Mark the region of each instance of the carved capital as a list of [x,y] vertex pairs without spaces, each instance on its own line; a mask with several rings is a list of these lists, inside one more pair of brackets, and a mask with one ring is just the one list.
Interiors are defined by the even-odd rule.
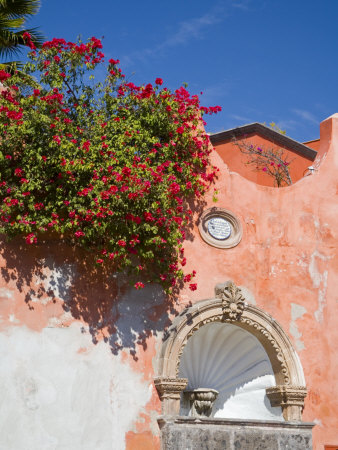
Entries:
[[266,393],[270,401],[272,407],[279,406],[282,408],[283,416],[286,421],[302,421],[302,414],[304,407],[304,400],[307,394],[307,390],[306,387],[300,386],[284,385],[272,387],[266,389]]
[[232,281],[227,281],[226,283],[217,285],[215,291],[216,297],[221,298],[222,302],[223,321],[230,322],[234,321],[238,321],[241,317],[246,305],[245,300],[243,296],[240,288],[235,285]]
[[166,394],[179,394],[184,390],[187,385],[188,381],[186,378],[176,378],[162,377],[158,377],[154,379],[154,383],[159,393],[160,397]]
[[166,415],[174,415],[179,414],[181,393],[186,387],[189,381],[185,378],[177,378],[159,377],[154,379],[154,383],[157,390],[159,394],[162,405],[162,413]]

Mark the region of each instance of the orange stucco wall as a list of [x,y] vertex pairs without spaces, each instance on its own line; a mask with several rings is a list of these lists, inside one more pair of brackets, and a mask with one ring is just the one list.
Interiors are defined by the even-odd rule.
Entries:
[[308,142],[303,142],[303,144],[309,147],[318,152],[320,149],[320,139],[315,139],[317,140],[306,141]]
[[[220,169],[220,175],[215,187],[219,192],[216,206],[228,209],[241,219],[244,237],[236,247],[222,250],[210,246],[202,240],[195,223],[192,240],[186,241],[187,271],[196,269],[198,289],[194,292],[185,289],[174,299],[168,299],[156,288],[133,292],[118,278],[101,268],[93,268],[84,253],[64,247],[56,241],[27,248],[18,240],[1,246],[0,310],[1,316],[0,331],[5,338],[22,329],[27,347],[41,334],[41,360],[37,359],[47,380],[48,365],[53,368],[53,360],[46,363],[43,348],[52,329],[51,352],[61,359],[60,351],[53,351],[60,338],[72,330],[69,348],[63,347],[68,356],[66,368],[80,361],[71,373],[73,378],[70,412],[75,401],[87,400],[88,422],[82,429],[74,411],[65,418],[71,429],[83,434],[82,443],[98,430],[101,437],[102,420],[99,427],[89,428],[103,407],[91,393],[94,388],[109,399],[102,417],[111,417],[107,430],[113,425],[117,433],[121,433],[119,447],[112,442],[113,448],[121,448],[121,441],[127,450],[160,449],[159,431],[156,420],[160,412],[160,402],[152,381],[157,374],[157,357],[161,347],[163,332],[175,315],[189,304],[212,297],[215,285],[230,279],[247,289],[253,301],[278,321],[289,336],[300,357],[309,393],[305,405],[303,420],[317,423],[313,431],[314,450],[323,450],[325,445],[338,443],[338,408],[337,404],[338,362],[336,347],[338,340],[337,314],[338,258],[337,248],[338,230],[338,113],[321,124],[321,163],[316,172],[288,187],[278,189],[249,181],[224,163],[226,152],[231,150],[221,146],[212,154],[213,161]],[[14,397],[19,399],[12,417],[16,424],[20,415],[36,414],[44,407],[46,412],[41,423],[51,436],[55,433],[53,421],[63,420],[62,416],[50,418],[52,405],[64,396],[66,409],[68,386],[55,387],[59,395],[51,396],[52,388],[41,388],[45,395],[37,396],[32,406],[30,382],[22,381],[23,388],[18,388],[23,372],[29,381],[36,378],[36,390],[41,384],[35,367],[25,370],[19,360],[15,370],[9,369],[6,388],[12,383],[16,388],[6,398],[7,408],[11,408]],[[81,389],[81,375],[93,363],[87,386]],[[215,206],[212,189],[207,198],[207,207]],[[81,448],[74,444],[76,436],[69,430],[74,442],[61,448]],[[50,379],[57,381],[63,374],[51,372]],[[37,422],[36,416],[28,428],[30,435]],[[112,375],[105,385],[101,382],[111,370]],[[13,338],[9,354],[17,352]],[[301,314],[292,314],[300,306]],[[39,432],[36,443],[44,435]],[[95,370],[102,365],[97,376]]]
[[[221,143],[217,143],[215,146],[216,151],[227,165],[230,171],[238,173],[247,179],[261,185],[268,186],[274,186],[274,180],[264,172],[261,170],[254,170],[254,166],[246,164],[248,160],[247,155],[242,154],[238,146],[234,145],[232,141],[226,141]],[[293,183],[302,178],[306,173],[306,169],[314,163],[310,160],[299,155],[288,149],[284,148],[284,155],[290,163],[289,170],[291,178]],[[282,147],[276,145],[264,137],[257,135],[247,135],[245,138],[245,142],[265,148],[274,148],[278,149]],[[309,147],[315,149],[310,144]]]
[[[315,450],[323,450],[325,444],[338,442],[338,405],[336,401],[338,381],[338,357],[335,347],[338,337],[337,321],[338,305],[337,289],[338,277],[338,255],[337,250],[338,228],[338,187],[337,180],[338,158],[338,113],[321,124],[321,155],[326,155],[315,175],[303,178],[292,186],[279,189],[256,185],[217,162],[223,174],[218,183],[219,199],[217,206],[231,210],[240,217],[244,228],[243,239],[237,247],[227,250],[218,250],[210,247],[199,238],[187,244],[189,261],[199,261],[199,291],[186,297],[195,299],[211,297],[211,287],[221,280],[232,279],[236,284],[245,286],[250,290],[259,306],[279,321],[294,343],[302,363],[309,392],[305,405],[303,419],[317,423],[313,432]],[[307,311],[298,320],[292,321],[292,304],[303,306]],[[293,332],[295,325],[298,333]]]

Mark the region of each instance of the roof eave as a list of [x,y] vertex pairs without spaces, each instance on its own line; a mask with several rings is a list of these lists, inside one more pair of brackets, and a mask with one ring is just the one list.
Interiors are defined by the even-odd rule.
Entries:
[[247,134],[256,134],[266,138],[286,149],[290,150],[297,154],[304,157],[309,160],[314,161],[317,155],[317,152],[309,147],[282,134],[262,124],[256,122],[254,123],[216,133],[210,135],[210,140],[213,145],[229,139],[238,138]]

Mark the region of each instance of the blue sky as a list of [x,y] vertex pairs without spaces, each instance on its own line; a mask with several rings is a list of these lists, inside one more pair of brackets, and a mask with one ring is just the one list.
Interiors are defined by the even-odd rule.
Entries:
[[338,1],[290,0],[222,0],[218,1],[182,0],[159,1],[119,0],[42,0],[42,5],[38,14],[28,22],[30,26],[39,26],[47,38],[62,37],[68,40],[75,40],[80,33],[84,39],[91,36],[102,37],[106,56],[120,59],[123,72],[136,84],[153,82],[157,76],[163,78],[165,85],[174,90],[186,81],[191,92],[198,94],[203,91],[202,103],[207,106],[220,105],[224,111],[213,117],[208,117],[207,132],[215,132],[253,122],[276,122],[290,137],[302,141],[319,138],[319,122],[338,111],[337,98],[338,34],[337,30],[338,12]]

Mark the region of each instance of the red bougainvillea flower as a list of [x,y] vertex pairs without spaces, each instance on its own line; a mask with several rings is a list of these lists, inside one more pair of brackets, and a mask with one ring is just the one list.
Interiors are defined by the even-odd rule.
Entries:
[[11,75],[3,70],[0,70],[0,82],[5,81],[9,78],[11,77]]
[[29,32],[24,32],[22,36],[24,40],[31,40],[31,36]]
[[29,233],[31,234],[27,235],[25,239],[27,244],[33,244],[37,242],[37,239],[35,235],[33,234],[35,233]]
[[[117,59],[110,59],[107,68],[107,75],[103,83],[87,82],[97,66],[103,63],[102,42],[93,36],[86,42],[68,42],[63,39],[55,38],[44,43],[41,49],[29,54],[30,61],[22,70],[26,75],[34,74],[37,80],[33,91],[18,89],[21,80],[18,74],[10,75],[0,70],[0,81],[5,82],[10,77],[10,88],[2,91],[0,98],[0,127],[2,159],[0,157],[0,232],[12,237],[24,236],[28,245],[35,244],[40,236],[52,230],[54,236],[66,237],[74,247],[88,248],[93,262],[113,272],[125,273],[137,290],[143,288],[146,282],[160,283],[168,291],[186,282],[193,291],[198,286],[192,281],[196,273],[183,273],[189,265],[182,248],[187,231],[192,225],[193,213],[188,206],[192,200],[197,213],[202,208],[204,195],[217,176],[217,169],[210,165],[209,156],[212,150],[209,139],[203,128],[203,114],[214,114],[220,107],[201,107],[198,95],[191,95],[184,86],[172,91],[164,87],[162,78],[156,78],[155,82],[140,86],[125,80]],[[24,38],[27,47],[33,48],[31,36],[25,33]]]
[[24,41],[27,46],[31,48],[31,50],[35,50],[36,48],[36,47],[32,40],[30,33],[26,32],[24,32],[22,36]]

